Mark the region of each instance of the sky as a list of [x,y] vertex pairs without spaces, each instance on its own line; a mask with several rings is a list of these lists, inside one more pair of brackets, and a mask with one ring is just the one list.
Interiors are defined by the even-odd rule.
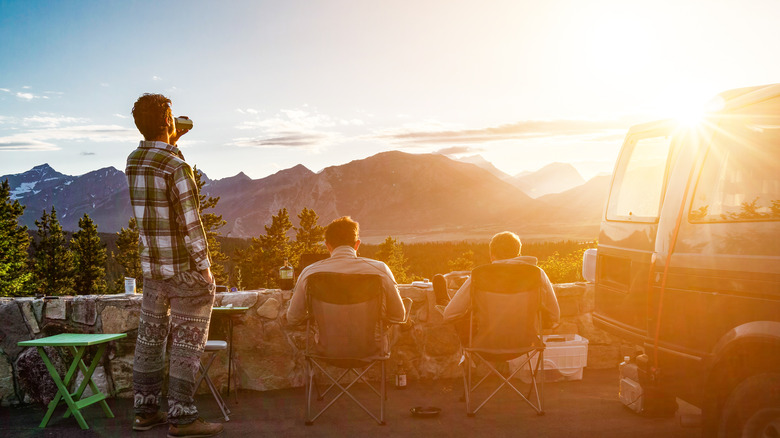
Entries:
[[189,115],[195,127],[178,142],[187,160],[215,180],[242,172],[257,179],[301,163],[314,172],[393,149],[413,153],[441,153],[456,158],[479,154],[509,175],[536,170],[552,162],[571,162],[586,179],[611,170],[626,131],[632,124],[689,114],[700,109],[717,93],[733,88],[780,82],[780,25],[780,1],[664,0],[562,0],[224,1],[0,1],[0,175],[20,173],[44,162],[67,175],[80,175],[109,165],[124,171],[125,159],[141,139],[130,114],[134,101],[146,91],[170,96],[174,115]]

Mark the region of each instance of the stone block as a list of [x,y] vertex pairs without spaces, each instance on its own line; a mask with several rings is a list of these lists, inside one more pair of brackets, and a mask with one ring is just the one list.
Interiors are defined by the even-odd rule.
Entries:
[[582,283],[585,289],[583,294],[581,306],[581,311],[584,313],[592,313],[595,309],[595,283]]
[[132,309],[108,305],[101,311],[102,333],[123,333],[132,330],[137,329],[139,324],[140,309]]
[[577,317],[577,326],[579,330],[579,334],[588,339],[591,346],[592,345],[596,344],[605,345],[610,345],[616,342],[614,338],[604,331],[596,327],[593,323],[592,314],[588,313]]
[[235,307],[253,307],[257,303],[258,299],[258,293],[254,291],[243,291],[241,292],[222,293],[221,306],[226,306],[231,304]]
[[73,300],[72,307],[72,313],[71,317],[74,322],[87,325],[94,326],[97,320],[97,303],[94,297],[88,296],[83,297],[77,297]]
[[[261,345],[264,334],[263,323],[260,318],[244,318],[240,324],[234,324],[233,341],[234,352],[237,349],[254,349]],[[227,324],[226,321],[221,332],[221,337],[216,339],[228,341],[228,335]]]
[[576,321],[571,318],[563,318],[559,323],[554,329],[545,330],[543,333],[546,334],[580,334],[578,328]]
[[15,392],[13,367],[11,363],[5,355],[0,354],[0,407],[6,407],[18,404],[19,400]]
[[[15,363],[16,378],[19,385],[19,389],[22,394],[24,399],[33,402],[39,403],[45,406],[54,398],[57,392],[57,388],[36,348],[31,347],[26,349],[20,354]],[[64,377],[66,370],[66,364],[61,358],[58,351],[53,347],[43,347],[47,355],[58,372],[60,377]]]
[[459,339],[453,327],[448,324],[446,325],[433,325],[428,327],[424,332],[425,336],[424,345],[424,353],[431,356],[449,356],[459,351],[460,346]]
[[114,390],[114,395],[121,398],[132,398],[132,382],[133,356],[130,355],[116,357],[110,361],[110,369]]
[[427,302],[427,288],[418,287],[414,287],[407,285],[399,285],[398,288],[400,294],[402,298],[411,298],[415,302]]
[[35,299],[32,303],[32,308],[36,319],[39,323],[42,321],[43,315],[44,300],[42,299]]
[[32,336],[21,310],[16,302],[12,301],[6,301],[0,304],[0,347],[11,359],[16,358],[18,354],[24,349],[16,344],[20,341],[29,340]]
[[561,312],[561,316],[575,316],[582,313],[582,300],[585,290],[584,285],[575,283],[567,283],[563,284],[557,284],[553,286],[557,297]]
[[38,323],[38,321],[35,316],[32,305],[32,301],[21,301],[20,304],[22,313],[32,333],[36,334],[40,333],[40,329]]
[[49,299],[45,301],[45,305],[44,309],[46,318],[58,320],[65,320],[67,316],[67,301],[62,299]]
[[[96,368],[92,376],[92,380],[103,394],[110,395],[110,391],[108,379],[106,372],[103,366],[99,364]],[[75,385],[71,388],[75,391],[84,380],[83,372],[79,371],[76,377]],[[81,398],[94,395],[94,393],[88,384]]]
[[280,312],[281,304],[277,298],[271,297],[266,300],[262,305],[257,308],[256,313],[260,317],[274,320],[278,317]]

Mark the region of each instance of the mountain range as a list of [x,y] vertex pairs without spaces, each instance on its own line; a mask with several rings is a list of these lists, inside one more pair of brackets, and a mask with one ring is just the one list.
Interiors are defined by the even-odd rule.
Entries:
[[[287,208],[293,222],[297,224],[296,215],[305,207],[316,211],[322,225],[342,215],[350,215],[361,223],[361,239],[372,244],[392,235],[403,242],[484,239],[501,230],[513,230],[526,240],[595,239],[609,184],[609,176],[600,176],[586,182],[570,164],[554,163],[535,172],[516,176],[506,175],[481,157],[470,157],[462,161],[435,154],[413,154],[391,151],[341,165],[328,167],[316,173],[299,164],[261,179],[252,179],[243,173],[216,181],[205,178],[203,192],[210,196],[219,196],[220,200],[214,212],[223,216],[227,223],[220,231],[225,236],[245,238],[264,234],[264,227],[281,208]],[[132,214],[125,175],[122,171],[108,167],[77,176],[63,175],[44,163],[24,173],[2,176],[0,180],[8,179],[13,198],[26,206],[21,222],[33,230],[44,209],[56,208],[60,222],[65,230],[77,230],[79,218],[86,213],[97,223],[100,232],[115,232],[126,226]]]

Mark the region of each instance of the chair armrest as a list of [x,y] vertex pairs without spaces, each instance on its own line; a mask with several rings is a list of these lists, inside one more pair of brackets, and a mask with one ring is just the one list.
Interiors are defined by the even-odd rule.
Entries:
[[402,321],[388,321],[389,323],[394,324],[405,324],[409,322],[413,301],[410,297],[406,297],[401,299],[404,304],[404,317]]

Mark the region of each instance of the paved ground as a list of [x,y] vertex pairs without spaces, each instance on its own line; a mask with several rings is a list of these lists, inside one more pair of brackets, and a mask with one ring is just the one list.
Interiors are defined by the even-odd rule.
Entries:
[[[586,370],[582,381],[551,383],[546,384],[546,416],[538,416],[514,394],[503,391],[472,418],[466,417],[464,403],[459,401],[462,390],[462,380],[411,382],[408,389],[400,391],[389,387],[385,426],[379,426],[347,399],[340,400],[310,427],[303,424],[304,392],[302,388],[264,392],[240,391],[237,405],[232,395],[229,403],[233,412],[222,436],[283,437],[461,437],[486,436],[492,438],[529,436],[536,437],[674,437],[699,437],[699,428],[682,428],[679,424],[679,415],[695,415],[699,410],[681,401],[677,416],[668,418],[643,418],[623,407],[617,398],[617,370]],[[99,407],[91,406],[84,411],[91,429],[83,432],[72,418],[62,419],[63,407],[59,408],[46,429],[36,427],[45,413],[43,407],[0,408],[0,437],[110,437],[133,436],[140,438],[166,437],[168,428],[161,427],[142,433],[131,433],[132,402],[126,399],[108,400],[117,418],[105,419]],[[220,419],[219,411],[210,394],[197,397],[202,415],[210,420]],[[415,406],[437,406],[443,410],[438,417],[421,419],[411,416],[409,409]]]

